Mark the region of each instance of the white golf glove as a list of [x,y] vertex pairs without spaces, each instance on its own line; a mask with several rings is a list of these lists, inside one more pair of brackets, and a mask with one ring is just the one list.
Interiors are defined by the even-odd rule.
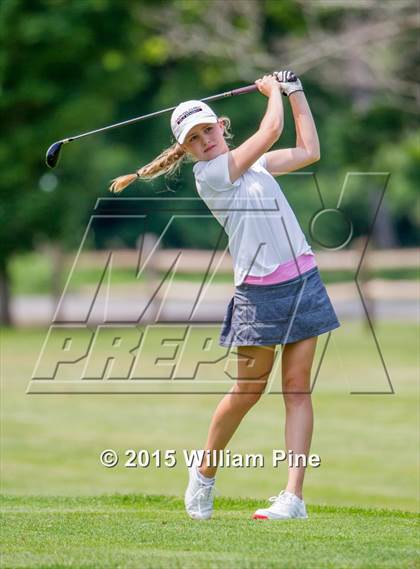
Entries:
[[[301,82],[297,76],[290,70],[284,71],[278,71],[273,73],[280,85],[281,92],[286,96],[290,96],[291,93],[298,91],[303,91],[303,88]],[[290,80],[294,75],[297,79],[294,81]]]

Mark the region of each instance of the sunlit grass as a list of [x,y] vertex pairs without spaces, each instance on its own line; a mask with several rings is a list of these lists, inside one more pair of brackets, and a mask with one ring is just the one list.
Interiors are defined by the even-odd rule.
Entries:
[[132,495],[116,495],[78,498],[48,497],[8,497],[2,501],[2,516],[4,521],[2,566],[10,568],[25,567],[75,567],[199,569],[204,567],[242,569],[317,569],[378,568],[415,567],[419,559],[416,549],[417,531],[415,514],[393,511],[314,506],[308,506],[309,519],[275,522],[257,521],[250,519],[252,512],[262,504],[255,500],[232,500],[216,498],[216,509],[212,520],[204,522],[194,522],[185,515],[182,500],[163,496],[145,496],[139,493]]

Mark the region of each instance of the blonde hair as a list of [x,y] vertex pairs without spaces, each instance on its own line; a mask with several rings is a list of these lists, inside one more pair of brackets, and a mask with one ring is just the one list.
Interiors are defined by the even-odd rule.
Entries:
[[[163,174],[170,176],[175,174],[178,170],[183,162],[195,162],[196,160],[190,153],[186,152],[177,141],[150,162],[136,171],[136,173],[120,176],[112,180],[108,191],[115,193],[119,193],[136,180],[142,180],[149,181]],[[229,117],[223,116],[218,118],[222,123],[224,127],[224,136],[225,140],[229,140],[234,137],[230,131],[231,122]]]

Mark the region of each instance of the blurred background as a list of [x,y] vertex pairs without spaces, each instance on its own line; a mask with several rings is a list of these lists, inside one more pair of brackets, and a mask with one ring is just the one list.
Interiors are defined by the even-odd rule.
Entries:
[[[142,445],[179,448],[202,444],[211,413],[220,396],[119,397],[62,395],[24,395],[32,371],[66,283],[66,302],[60,307],[63,321],[81,318],[101,279],[109,252],[113,252],[114,317],[128,313],[133,299],[149,298],[150,287],[167,273],[177,252],[182,251],[182,263],[173,278],[171,293],[159,317],[164,321],[182,321],[214,257],[222,261],[210,285],[199,321],[220,323],[234,288],[230,257],[222,255],[228,242],[216,220],[199,216],[208,212],[203,204],[187,222],[172,224],[162,236],[169,214],[156,207],[148,213],[147,224],[104,215],[134,212],[121,198],[197,198],[190,164],[185,164],[175,177],[133,184],[122,196],[112,196],[107,189],[111,179],[144,166],[172,143],[168,114],[65,145],[58,167],[49,171],[43,159],[51,142],[116,122],[253,83],[259,77],[274,70],[293,69],[301,78],[319,133],[322,160],[303,171],[313,175],[286,175],[278,180],[316,254],[321,274],[342,323],[324,359],[315,397],[320,416],[314,451],[327,457],[327,465],[308,478],[312,500],[412,508],[416,479],[418,401],[419,183],[419,97],[418,3],[414,0],[199,0],[37,0],[3,0],[0,7],[1,53],[0,230],[0,320],[3,327],[3,486],[6,492],[53,493],[86,493],[118,490],[155,492],[181,493],[185,474],[181,467],[171,471],[108,471],[97,465],[98,450],[114,445],[124,448],[139,447],[138,428],[142,425]],[[264,401],[234,441],[238,452],[258,451],[262,443],[280,449],[280,396]],[[234,147],[256,131],[265,110],[266,98],[257,93],[214,102],[214,110],[231,118]],[[226,475],[221,490],[231,495],[263,495],[272,492],[277,473],[270,470]],[[317,241],[310,232],[311,218],[323,207],[335,208],[345,186],[341,208],[354,229],[345,247],[337,247],[343,227],[335,218],[325,218]],[[285,99],[285,128],[277,147],[294,146],[295,134],[289,106]],[[150,271],[135,279],[140,248],[143,255],[158,244]],[[70,272],[99,198],[103,219],[91,224],[75,273]],[[395,395],[349,396],[351,390],[368,391],[367,379],[373,392]],[[277,435],[269,440],[261,431],[261,425]],[[366,302],[362,305],[358,285]],[[262,476],[256,489],[255,476]]]

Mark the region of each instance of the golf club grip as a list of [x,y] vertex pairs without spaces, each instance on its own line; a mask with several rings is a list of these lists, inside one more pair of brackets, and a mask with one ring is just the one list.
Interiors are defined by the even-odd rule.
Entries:
[[254,84],[235,89],[231,91],[231,95],[234,96],[249,93],[257,90],[257,86]]
[[[257,90],[257,86],[254,84],[252,84],[247,86],[233,90],[229,93],[233,96],[249,93]],[[296,81],[297,79],[295,75],[292,75],[289,81],[292,82]]]

